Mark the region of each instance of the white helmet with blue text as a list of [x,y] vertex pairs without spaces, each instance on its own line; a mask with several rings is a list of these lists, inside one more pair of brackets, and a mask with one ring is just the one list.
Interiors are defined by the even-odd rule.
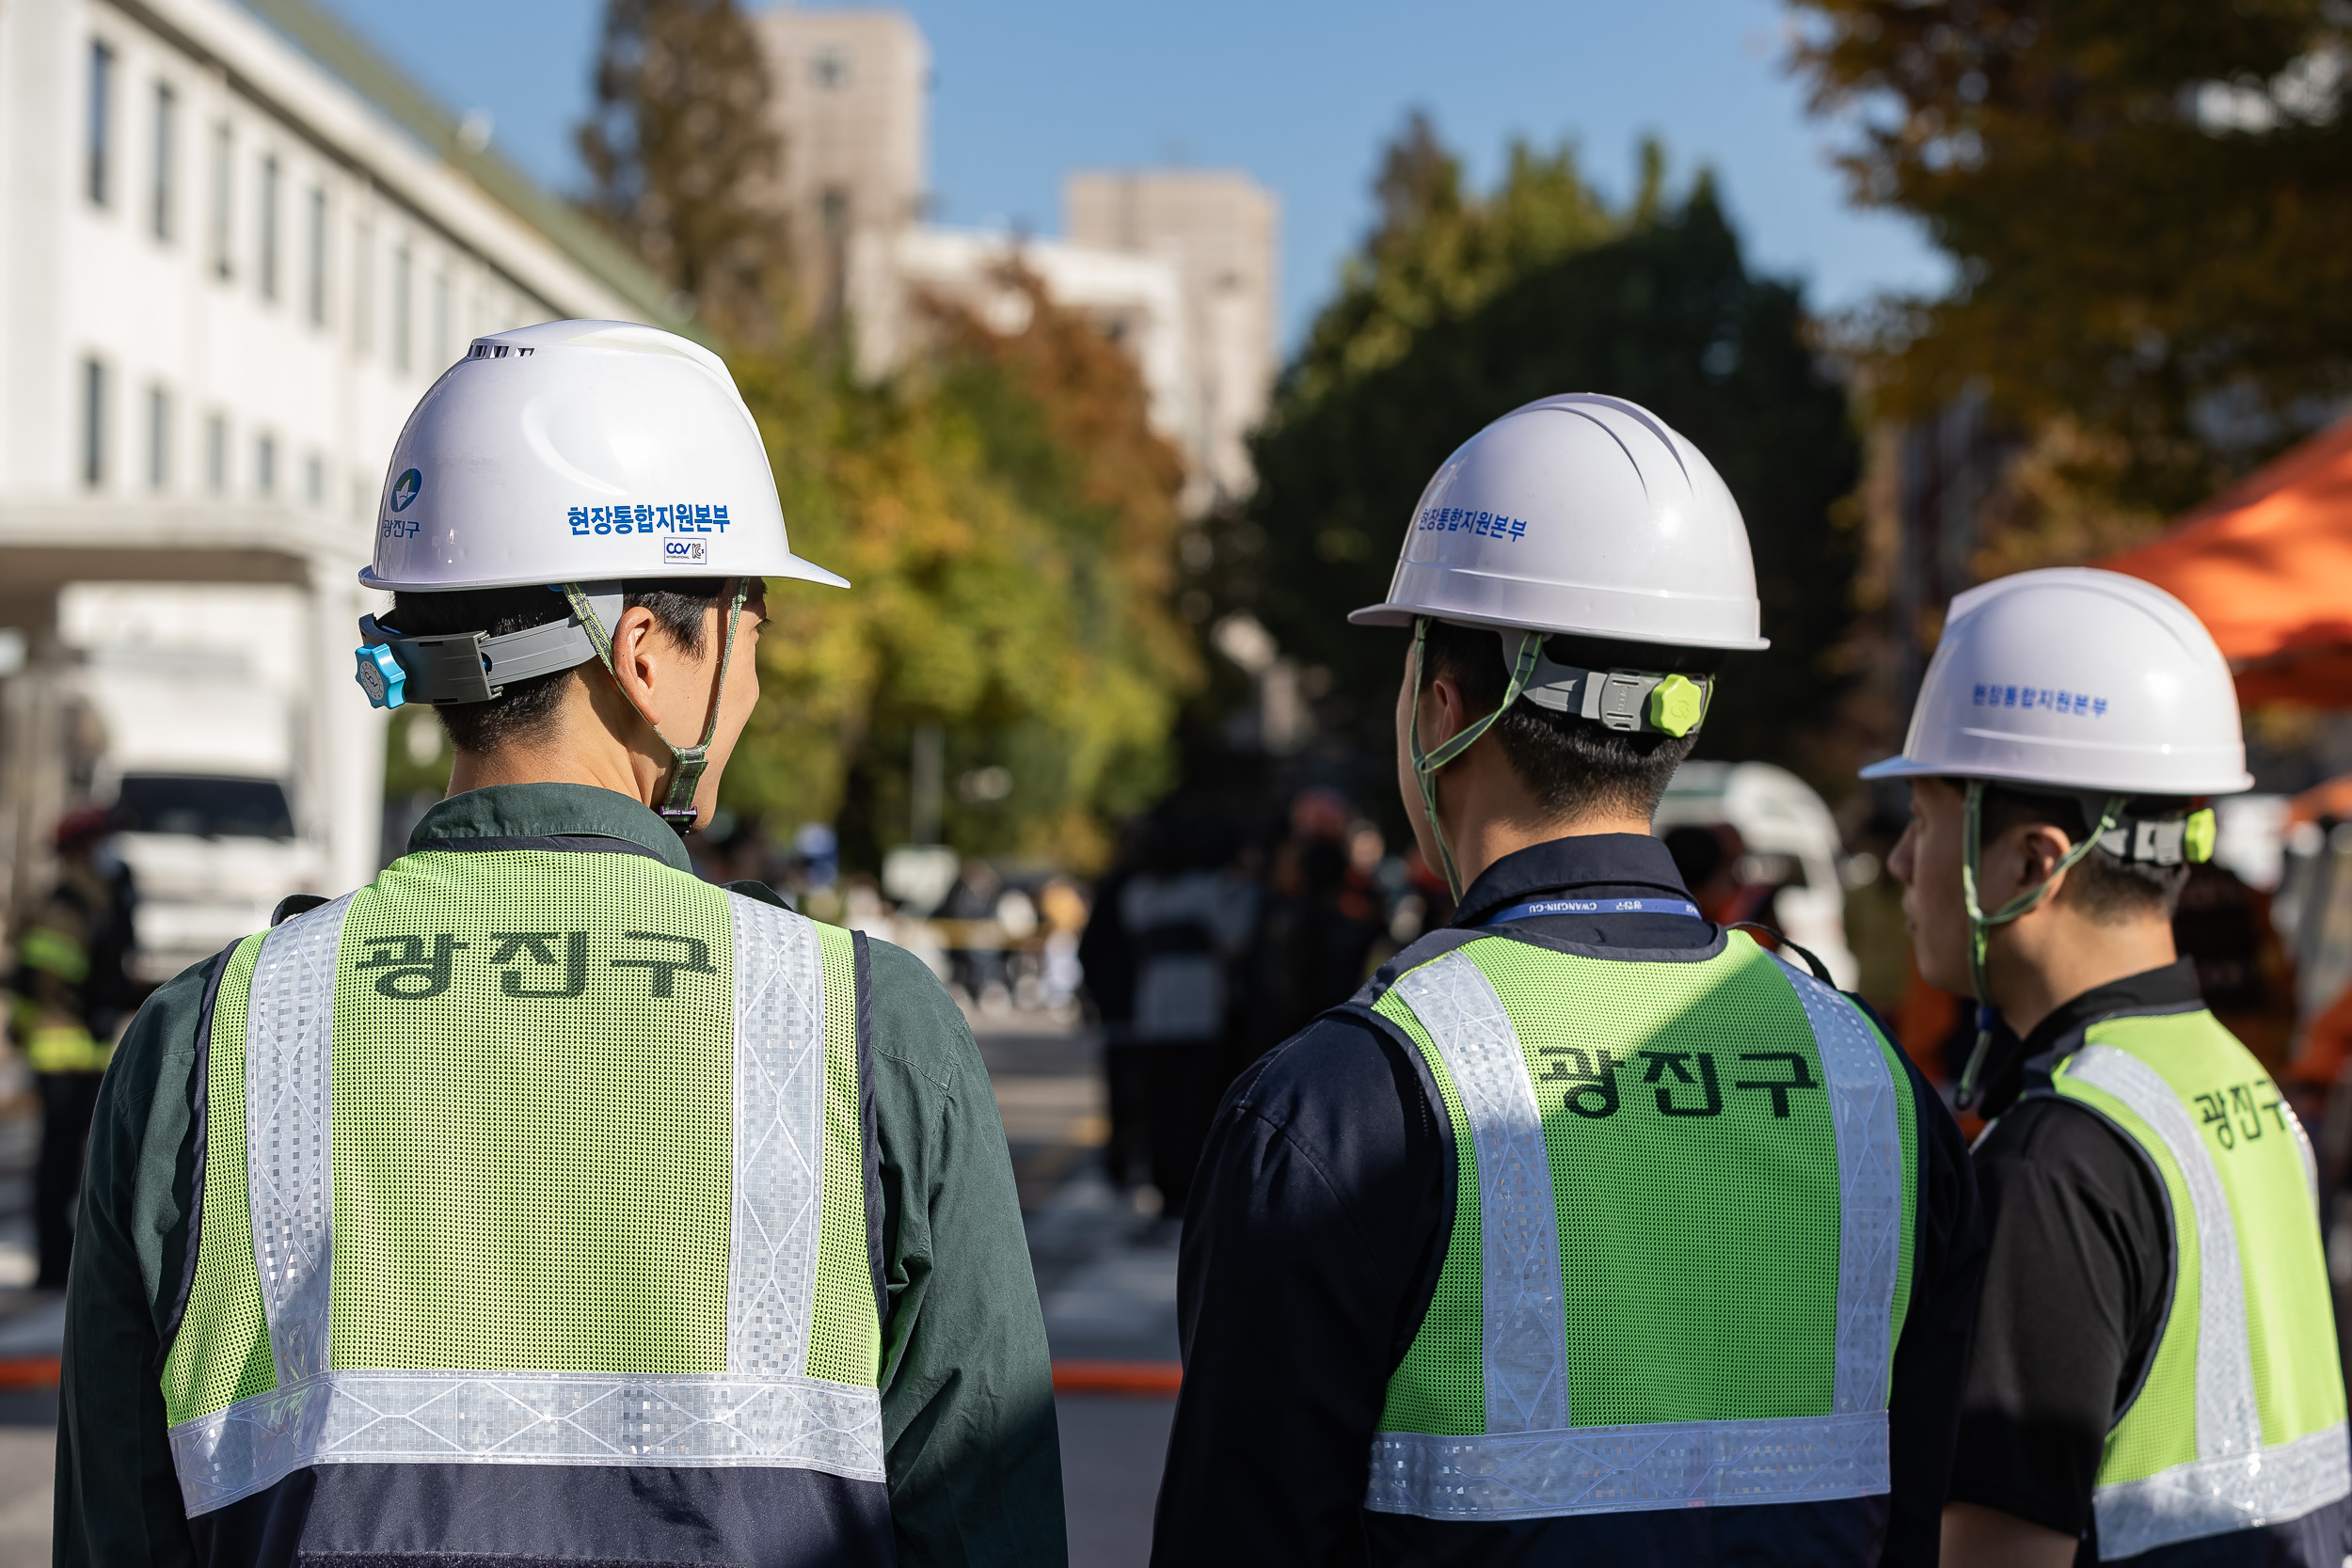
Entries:
[[378,507],[373,562],[359,577],[370,587],[410,593],[659,577],[781,577],[847,587],[844,579],[792,554],[771,470],[755,420],[720,357],[691,341],[646,325],[607,321],[557,321],[480,338],[428,390],[411,414],[394,449]]
[[2233,793],[2251,788],[2232,672],[2207,629],[2179,599],[2146,580],[2094,567],[2031,570],[1990,581],[1956,596],[1919,693],[1901,754],[1862,769],[1865,779],[1941,776],[2076,793],[2193,797]]
[[626,606],[625,583],[659,578],[720,578],[735,585],[703,739],[691,748],[669,744],[676,762],[662,816],[683,833],[697,817],[691,800],[719,721],[719,700],[743,605],[755,578],[786,578],[846,587],[847,580],[793,554],[758,427],[719,356],[678,335],[622,321],[556,321],[481,338],[424,393],[396,442],[377,512],[373,562],[358,575],[365,586],[409,594],[540,586],[555,590],[546,623],[493,637],[485,630],[415,636],[363,615],[356,679],[375,707],[490,702],[514,682],[612,659],[611,635]]
[[1766,647],[1747,533],[1738,505],[1704,453],[1658,417],[1629,401],[1601,394],[1577,393],[1547,397],[1502,416],[1462,444],[1431,477],[1410,518],[1387,599],[1349,616],[1357,625],[1406,626],[1419,617],[1506,629],[1708,649],[1758,650]]
[[[1993,1037],[1987,968],[1991,932],[2041,906],[2062,874],[2095,851],[2122,862],[2175,867],[2211,858],[2217,828],[2214,813],[2195,800],[2251,788],[2232,672],[2207,629],[2179,599],[2145,580],[2097,568],[2031,570],[1991,581],[1956,596],[1915,704],[1902,753],[1862,769],[1864,779],[1946,778],[1963,790],[1961,891],[1968,921],[1971,984],[1979,1006],[1978,1037],[1962,1073],[1957,1103],[1973,1106]],[[1984,799],[1995,785],[2077,800],[2087,831],[2040,881],[1988,911],[1978,893]]]
[[[1463,443],[1430,479],[1413,511],[1386,600],[1350,614],[1357,626],[1413,626],[1415,685],[1431,621],[1498,629],[1509,676],[1500,705],[1426,753],[1416,725],[1406,736],[1443,872],[1458,897],[1462,880],[1438,816],[1436,775],[1520,700],[1614,730],[1687,736],[1702,724],[1714,687],[1711,673],[1683,673],[1685,658],[1667,650],[1750,651],[1767,648],[1745,525],[1730,491],[1696,447],[1643,406],[1607,394],[1573,393],[1544,398],[1500,417]],[[1564,635],[1603,645],[1570,665],[1553,661],[1545,643]]]

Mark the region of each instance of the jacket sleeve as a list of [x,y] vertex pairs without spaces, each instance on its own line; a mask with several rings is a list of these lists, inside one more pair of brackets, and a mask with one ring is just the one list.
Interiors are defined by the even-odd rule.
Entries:
[[962,1016],[930,972],[905,951],[876,941],[871,949],[872,1066],[882,1217],[882,1260],[889,1306],[882,1335],[882,1403],[892,1513],[901,1562],[911,1568],[1057,1565],[1066,1560],[1060,1464],[1048,1351],[1004,1132],[983,1063]]
[[2034,1097],[2005,1112],[1975,1153],[1986,1208],[1987,1252],[1977,1328],[1962,1403],[1962,1443],[1951,1479],[1951,1496],[2065,1533],[2080,1533],[2093,1523],[2092,1490],[2120,1398],[2138,1380],[2159,1338],[2170,1299],[2169,1199],[2153,1164],[2093,1111],[2059,1097]]
[[1154,1524],[1153,1563],[1161,1568],[1323,1565],[1366,1560],[1362,1505],[1387,1384],[1422,1314],[1449,1237],[1453,1189],[1449,1151],[1412,1065],[1373,1026],[1328,1017],[1271,1053],[1231,1094],[1214,1126],[1187,1210],[1180,1268],[1180,1325],[1185,1368]]
[[1915,1564],[1930,1568],[1939,1560],[1941,1517],[1950,1476],[1985,1256],[1985,1237],[1974,1173],[1961,1131],[1940,1098],[1905,1057],[1916,1114],[1917,1183],[1915,1221],[1916,1243],[1910,1300],[1894,1358],[1889,1417],[1891,1507],[1884,1563],[1894,1568]]
[[154,993],[135,1020],[103,1084],[89,1144],[67,1297],[55,1493],[55,1561],[61,1568],[135,1562],[167,1568],[193,1561],[193,1548],[170,1452],[159,1371],[159,1330],[178,1294],[193,1178],[193,1086],[207,963],[185,972]]

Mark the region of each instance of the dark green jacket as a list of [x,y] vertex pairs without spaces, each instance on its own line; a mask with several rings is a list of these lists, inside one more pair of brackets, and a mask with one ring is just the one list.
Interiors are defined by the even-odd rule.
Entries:
[[[1050,1364],[1002,1127],[984,1068],[963,1018],[930,972],[901,948],[871,942],[872,1091],[880,1153],[883,1257],[890,1308],[883,1329],[881,1395],[892,1515],[905,1566],[1062,1563],[1066,1554]],[[69,1295],[57,1463],[56,1561],[59,1564],[190,1564],[196,1560],[171,1461],[159,1375],[160,1333],[182,1286],[195,1164],[199,1057],[195,1035],[209,963],[187,970],[152,995],[131,1026],[105,1079],[93,1129]],[[434,807],[410,841],[587,835],[624,839],[690,870],[680,841],[650,810],[617,793],[574,784],[531,784],[472,790]]]

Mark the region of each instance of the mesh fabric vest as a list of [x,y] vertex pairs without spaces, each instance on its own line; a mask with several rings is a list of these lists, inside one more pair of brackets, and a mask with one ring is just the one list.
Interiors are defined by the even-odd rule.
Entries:
[[[525,850],[413,851],[367,888],[243,942],[225,958],[209,1014],[193,1268],[160,1376],[176,1470],[192,1525],[308,1471],[325,1488],[335,1466],[503,1466],[500,1508],[590,1511],[696,1507],[694,1484],[727,1486],[734,1504],[789,1509],[816,1476],[860,1489],[884,1533],[839,1560],[888,1555],[878,1378],[880,1337],[859,1081],[863,952],[850,934],[707,884],[641,854]],[[450,1550],[432,1517],[386,1519],[381,1542],[339,1540],[334,1551]]]
[[2088,1026],[2083,1044],[2054,1069],[2047,1091],[2099,1114],[2148,1157],[2169,1198],[2171,1303],[2144,1379],[2108,1434],[2093,1497],[2101,1558],[2121,1559],[2164,1545],[2291,1521],[2352,1493],[2343,1383],[2317,1215],[2315,1165],[2298,1121],[2257,1060],[2203,1008],[2161,1014],[2113,1017]]
[[1915,1171],[1914,1105],[1899,1059],[1852,1003],[1733,932],[1712,951],[1632,954],[1561,949],[1511,936],[1450,933],[1406,955],[1397,977],[1370,1006],[1419,1047],[1450,1118],[1459,1168],[1453,1232],[1431,1306],[1391,1382],[1371,1460],[1368,1509],[1441,1521],[1523,1520],[1650,1510],[1874,1498],[1890,1491],[1886,1412],[1892,1356],[1909,1291]]

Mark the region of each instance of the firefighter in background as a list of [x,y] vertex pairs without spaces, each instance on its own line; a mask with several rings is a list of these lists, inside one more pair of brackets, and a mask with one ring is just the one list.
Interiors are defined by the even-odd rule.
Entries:
[[16,934],[11,1037],[34,1073],[42,1107],[42,1137],[34,1187],[40,1289],[64,1289],[72,1245],[72,1215],[98,1092],[119,1023],[133,999],[126,963],[132,945],[134,892],[129,871],[110,851],[111,814],[94,807],[68,814],[56,828],[58,881]]

